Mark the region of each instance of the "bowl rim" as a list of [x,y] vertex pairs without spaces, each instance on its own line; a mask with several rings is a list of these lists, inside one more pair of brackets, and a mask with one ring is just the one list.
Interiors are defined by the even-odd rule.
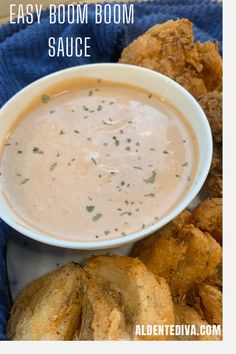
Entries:
[[[199,192],[207,177],[210,168],[212,157],[213,146],[211,129],[209,123],[205,114],[201,107],[194,97],[183,87],[175,81],[168,77],[158,72],[142,67],[133,65],[117,63],[96,63],[76,66],[60,70],[45,76],[24,87],[13,96],[1,107],[0,112],[2,115],[8,109],[21,94],[31,90],[31,89],[40,85],[40,83],[48,81],[50,86],[50,79],[70,72],[83,70],[85,68],[93,68],[97,67],[99,69],[99,73],[98,77],[102,77],[102,69],[107,67],[124,68],[134,72],[143,72],[156,77],[159,80],[165,81],[166,85],[174,87],[182,92],[186,98],[195,106],[195,109],[201,118],[207,138],[206,140],[208,145],[206,153],[204,157],[204,163],[199,173],[186,196],[174,209],[163,218],[152,225],[142,230],[127,236],[121,236],[113,239],[97,241],[75,241],[59,239],[36,230],[30,229],[18,223],[8,219],[6,215],[1,215],[0,218],[19,233],[37,241],[53,246],[64,248],[82,250],[99,250],[113,248],[117,248],[139,240],[155,232],[173,219],[187,207]],[[13,213],[14,213],[13,209],[9,207]],[[176,106],[173,102],[174,108]],[[114,82],[116,80],[110,80]],[[32,95],[32,100],[34,96]]]

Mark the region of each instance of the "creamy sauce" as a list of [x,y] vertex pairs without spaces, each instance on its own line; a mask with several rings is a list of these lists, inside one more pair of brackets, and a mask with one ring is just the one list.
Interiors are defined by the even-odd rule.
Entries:
[[79,82],[68,82],[53,88],[32,103],[28,109],[20,114],[16,124],[6,138],[0,163],[1,185],[7,200],[25,223],[56,238],[77,241],[98,241],[128,235],[141,230],[155,223],[169,213],[186,194],[191,184],[191,179],[195,176],[198,156],[198,147],[191,128],[178,111],[162,98],[132,86],[91,79],[84,79]]

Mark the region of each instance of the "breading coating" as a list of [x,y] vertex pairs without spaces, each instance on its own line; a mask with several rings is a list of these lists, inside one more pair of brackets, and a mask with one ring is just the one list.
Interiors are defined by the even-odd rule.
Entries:
[[206,320],[211,324],[215,324],[222,325],[222,292],[216,287],[206,283],[207,284],[204,283],[200,285],[194,298],[195,302],[194,306],[199,313],[203,315]]
[[[181,325],[196,325],[197,329],[197,330],[200,334],[200,326],[204,325],[204,326],[208,325],[208,322],[202,317],[199,314],[194,308],[187,305],[174,304],[175,319],[175,323]],[[205,335],[195,335],[195,336],[184,334],[186,335],[179,335],[174,338],[177,340],[187,341],[196,340],[204,341],[209,340],[221,340],[221,336]]]
[[180,230],[183,226],[185,224],[189,222],[191,217],[191,214],[188,210],[184,210],[168,224],[153,234],[143,239],[138,242],[136,242],[131,254],[132,257],[138,257],[142,253],[143,260],[144,259],[149,257],[150,248],[152,247],[152,245],[156,242],[157,236],[158,238],[160,234],[164,240],[164,238],[166,238],[170,237],[177,236]]
[[211,166],[211,171],[217,171],[222,173],[222,148],[221,144],[219,144],[214,142],[213,145],[213,154]]
[[93,257],[86,262],[85,269],[89,280],[87,294],[84,299],[82,318],[82,324],[79,339],[88,340],[92,340],[105,339],[103,340],[116,339],[149,340],[165,339],[167,337],[145,336],[136,336],[135,331],[136,325],[173,324],[174,322],[173,306],[168,286],[164,279],[155,276],[146,268],[144,264],[137,259],[121,256],[111,255]]
[[211,127],[212,133],[214,140],[218,143],[222,143],[222,93],[216,90],[208,93],[204,96],[200,97],[199,102],[199,103],[203,109],[208,119],[209,123]]
[[222,198],[208,198],[203,202],[194,210],[192,214],[191,221],[194,225],[203,231],[210,233],[221,245],[222,241]]
[[221,90],[222,84],[222,60],[218,50],[218,45],[212,42],[198,43],[194,44],[194,37],[192,31],[192,23],[186,19],[181,19],[177,21],[170,20],[164,23],[156,25],[151,28],[143,35],[139,37],[123,50],[119,61],[123,63],[136,65],[148,68],[164,74],[175,80],[187,89],[197,99],[211,91],[216,90]]
[[223,185],[222,172],[219,172],[215,170],[211,170],[209,174],[207,179],[207,183],[211,197],[217,197],[222,198],[223,194]]
[[79,325],[81,317],[82,299],[83,295],[82,278],[82,269],[78,264],[70,263],[63,267],[47,274],[29,284],[26,288],[23,289],[12,308],[10,318],[7,325],[6,338],[13,340],[70,340]]
[[[155,240],[150,247],[146,248],[145,245],[145,239],[143,240],[141,245],[139,244],[138,248],[134,247],[132,254],[132,256],[138,257],[147,267],[151,271],[156,275],[164,277],[168,283],[173,297],[177,301],[185,297],[185,294],[191,289],[202,282],[207,278],[215,274],[215,270],[218,265],[221,264],[222,252],[221,247],[210,234],[204,233],[193,225],[190,224],[183,227],[179,232],[178,237],[168,237],[156,234]],[[145,252],[141,251],[145,248]]]

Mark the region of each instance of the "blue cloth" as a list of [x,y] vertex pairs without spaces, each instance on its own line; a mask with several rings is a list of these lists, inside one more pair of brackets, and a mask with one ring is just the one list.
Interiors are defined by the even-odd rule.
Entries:
[[[135,23],[131,25],[97,25],[93,24],[94,12],[94,5],[89,5],[89,13],[90,23],[85,25],[79,24],[49,25],[48,10],[43,11],[42,19],[40,24],[35,23],[31,25],[19,24],[8,24],[0,26],[0,107],[11,97],[22,88],[34,81],[50,73],[66,68],[78,65],[100,62],[110,62],[118,59],[122,49],[138,36],[145,32],[152,25],[163,22],[169,19],[187,18],[193,22],[195,39],[200,41],[217,40],[221,51],[222,45],[222,7],[218,2],[209,0],[160,0],[141,3],[135,3]],[[92,41],[91,58],[48,58],[48,36],[60,37],[90,36]],[[9,312],[10,302],[7,290],[7,282],[5,256],[5,245],[11,229],[0,220],[0,339],[4,339],[4,330]]]

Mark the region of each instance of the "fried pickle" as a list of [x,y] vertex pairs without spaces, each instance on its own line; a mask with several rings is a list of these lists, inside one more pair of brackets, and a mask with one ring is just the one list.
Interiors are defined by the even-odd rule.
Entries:
[[12,340],[70,340],[79,325],[81,317],[82,299],[83,295],[82,276],[83,271],[79,265],[74,263],[69,263],[63,267],[49,273],[34,281],[23,289],[12,308],[9,321],[7,326],[6,337]]
[[[155,239],[147,250],[145,247],[145,238],[138,246],[134,246],[134,250],[132,251],[131,255],[139,258],[147,267],[151,271],[157,275],[165,278],[170,287],[173,298],[175,298],[179,301],[184,298],[186,293],[192,288],[214,274],[216,268],[221,262],[222,254],[221,247],[210,234],[202,232],[202,231],[190,224],[183,226],[177,237],[169,237],[156,234]],[[141,252],[144,247],[145,252]]]
[[182,19],[177,21],[170,20],[164,23],[156,25],[151,28],[143,35],[139,37],[123,50],[119,61],[123,63],[136,65],[148,68],[164,74],[175,80],[183,86],[197,99],[211,91],[216,90],[221,90],[222,86],[222,60],[218,50],[218,45],[213,42],[198,43],[194,44],[194,37],[192,31],[192,23],[186,19]]
[[[87,286],[87,294],[84,298],[82,317],[82,324],[79,339],[88,340],[106,339],[104,340],[114,339],[151,340],[158,337],[146,336],[137,336],[135,333],[136,324],[142,325],[163,324],[174,324],[173,306],[168,286],[163,278],[155,277],[151,272],[150,273],[141,261],[128,257],[114,255],[93,257],[86,262],[85,267],[85,271],[89,280]],[[165,340],[165,336],[157,338]]]

